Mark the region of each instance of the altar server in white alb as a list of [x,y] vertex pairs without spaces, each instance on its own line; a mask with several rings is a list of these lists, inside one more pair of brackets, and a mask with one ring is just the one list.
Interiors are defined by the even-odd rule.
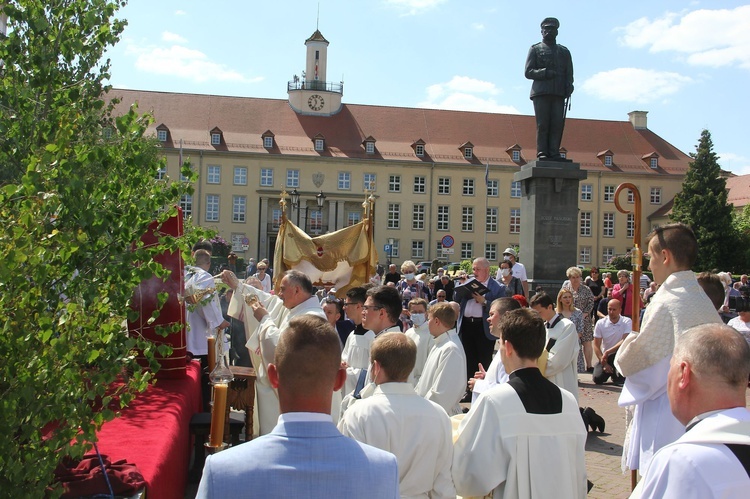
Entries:
[[[246,335],[248,339],[247,344],[256,373],[257,412],[260,426],[259,433],[263,435],[269,433],[275,426],[280,413],[278,394],[269,382],[267,374],[267,365],[272,362],[281,335],[292,318],[302,315],[313,315],[326,319],[325,314],[313,292],[313,286],[308,276],[301,272],[294,270],[287,271],[282,278],[278,295],[272,295],[262,290],[258,280],[251,278],[247,280],[254,285],[241,283],[231,271],[225,270],[222,274],[222,279],[234,292],[228,310],[230,316],[244,321]],[[335,392],[333,397],[334,421],[338,421],[338,410],[340,406],[340,392]]]
[[750,493],[750,412],[746,407],[746,390],[750,367],[750,348],[744,338],[730,327],[716,324],[709,324],[691,328],[677,339],[668,374],[667,390],[672,413],[686,428],[686,433],[675,442],[665,446],[654,455],[647,472],[631,497],[660,498],[732,498],[747,497]]
[[434,342],[432,336],[429,331],[426,314],[427,310],[427,300],[420,298],[409,300],[408,308],[413,326],[404,332],[405,335],[414,341],[417,349],[415,365],[409,379],[413,386],[417,384],[424,368],[429,352]]
[[538,314],[528,309],[508,311],[500,321],[501,340],[499,353],[506,369],[510,373],[508,382],[494,387],[482,394],[460,424],[454,450],[452,473],[457,493],[463,497],[491,495],[495,498],[586,498],[587,482],[585,467],[585,450],[586,430],[582,422],[577,402],[571,394],[545,378],[537,366],[538,359],[545,347],[546,332],[544,323]]
[[459,403],[466,389],[466,360],[464,352],[451,338],[448,333],[454,326],[456,319],[455,309],[448,302],[434,304],[428,311],[428,325],[430,333],[434,338],[434,344],[428,356],[424,370],[416,387],[416,391],[419,395],[440,405],[451,416],[462,412]]
[[691,229],[683,224],[671,224],[657,228],[649,235],[648,254],[650,260],[649,267],[653,274],[654,281],[661,285],[652,298],[646,310],[640,332],[632,332],[623,342],[614,361],[618,371],[626,380],[618,402],[620,406],[636,405],[628,437],[624,446],[627,467],[633,470],[639,470],[642,475],[646,473],[653,454],[663,446],[674,441],[684,433],[684,427],[671,413],[666,391],[667,375],[676,337],[691,327],[708,323],[722,323],[714,306],[699,284],[691,268],[696,260],[698,252],[697,241]]
[[367,297],[365,287],[355,287],[348,290],[344,302],[344,310],[348,318],[354,322],[355,328],[347,338],[342,351],[342,367],[346,369],[347,377],[342,393],[344,395],[351,393],[355,388],[359,379],[361,371],[368,368],[370,360],[370,348],[376,334],[364,327],[362,323],[362,312]]
[[438,405],[417,395],[408,380],[415,362],[417,350],[413,341],[403,334],[395,332],[381,334],[373,343],[371,350],[371,370],[370,375],[377,387],[371,396],[356,403],[345,412],[339,425],[342,434],[394,454],[398,460],[400,494],[402,498],[454,498],[456,494],[451,475],[453,448],[450,421],[444,409]]
[[549,352],[544,376],[558,386],[567,390],[578,400],[577,358],[579,349],[578,336],[575,326],[572,322],[556,312],[554,300],[549,295],[542,293],[534,296],[529,307],[536,311],[545,322],[547,330],[547,339],[546,350]]

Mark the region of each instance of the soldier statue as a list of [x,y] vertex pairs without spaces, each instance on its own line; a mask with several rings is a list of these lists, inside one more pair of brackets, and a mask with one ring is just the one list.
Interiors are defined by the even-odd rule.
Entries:
[[526,60],[525,71],[526,78],[533,80],[530,96],[534,105],[537,129],[537,159],[549,161],[566,161],[560,154],[560,148],[568,100],[573,91],[573,69],[571,55],[567,48],[556,43],[559,25],[557,18],[546,18],[541,22],[542,42],[531,46]]

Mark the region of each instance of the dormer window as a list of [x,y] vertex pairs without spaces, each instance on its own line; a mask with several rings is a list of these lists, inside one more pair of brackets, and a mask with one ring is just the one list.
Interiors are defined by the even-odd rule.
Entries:
[[425,155],[425,145],[426,143],[421,139],[419,139],[413,143],[411,145],[415,152],[415,155],[419,157],[424,157]]
[[650,166],[652,169],[656,169],[658,166],[658,158],[654,157],[652,158],[650,158]]
[[322,134],[318,134],[313,138],[314,148],[315,150],[320,152],[325,150],[325,139],[323,135]]
[[614,166],[614,153],[610,150],[605,150],[598,153],[597,156],[605,167],[610,167]]
[[642,156],[642,160],[648,164],[651,169],[658,169],[659,165],[659,156],[656,152],[652,152],[650,153]]
[[474,155],[473,156],[473,151],[474,145],[470,142],[465,142],[465,143],[459,146],[459,150],[461,150],[465,159],[469,160],[473,159]]
[[268,149],[272,149],[274,146],[274,134],[269,130],[268,130],[262,134],[263,146],[264,148]]
[[506,149],[506,153],[510,156],[511,160],[516,163],[520,163],[522,160],[521,152],[522,148],[519,144],[515,144]]
[[515,163],[516,162],[520,161],[520,151],[516,150],[512,151],[512,159]]
[[211,145],[214,146],[218,146],[222,145],[223,138],[223,134],[222,130],[217,127],[214,127],[210,132]]
[[368,136],[363,142],[365,149],[366,154],[374,154],[375,152],[375,140],[372,136]]
[[[113,132],[113,131],[111,127],[104,127],[102,130],[102,135],[103,139],[108,140],[112,138]],[[166,141],[166,138],[163,140]]]
[[565,148],[561,148],[559,151],[560,156],[562,159],[566,159],[567,157],[567,151]]
[[167,126],[166,127],[163,123],[156,127],[157,136],[157,140],[160,142],[167,142],[169,139],[169,130]]

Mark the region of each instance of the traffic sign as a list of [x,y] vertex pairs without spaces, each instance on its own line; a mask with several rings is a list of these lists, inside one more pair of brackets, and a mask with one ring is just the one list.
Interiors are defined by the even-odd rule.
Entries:
[[391,245],[387,244],[385,244],[384,247],[384,252],[389,253],[390,253],[391,249]]
[[443,248],[443,250],[442,250],[444,255],[450,255],[454,254],[454,251],[456,251],[452,248]]
[[451,248],[454,244],[455,243],[454,238],[450,235],[446,235],[442,238],[441,242],[444,248]]

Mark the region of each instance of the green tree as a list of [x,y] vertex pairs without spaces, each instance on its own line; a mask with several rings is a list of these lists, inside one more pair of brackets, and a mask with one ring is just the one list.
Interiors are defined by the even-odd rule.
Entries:
[[703,130],[695,153],[690,153],[693,160],[690,164],[680,193],[676,195],[672,212],[672,219],[686,224],[692,227],[698,240],[699,252],[694,270],[726,269],[731,266],[730,257],[736,245],[736,239],[732,230],[732,205],[727,204],[726,180],[720,176],[720,168],[717,155],[713,151],[713,144],[709,130]]
[[[109,62],[101,63],[105,49],[117,42],[125,22],[112,18],[123,3],[104,0],[12,0],[1,6],[9,18],[9,36],[0,39],[0,58],[5,63],[0,74],[0,204],[0,366],[0,432],[6,440],[0,448],[0,497],[42,497],[59,491],[46,492],[56,465],[66,456],[79,457],[91,446],[97,429],[145,388],[158,367],[154,361],[155,346],[139,337],[128,336],[122,321],[135,318],[129,304],[135,288],[144,278],[167,273],[153,258],[166,250],[188,251],[188,241],[164,237],[157,246],[143,247],[138,240],[155,218],[162,221],[175,214],[180,195],[190,192],[189,183],[156,181],[157,172],[164,163],[153,140],[144,135],[152,119],[133,110],[114,118],[104,82],[108,75]],[[137,350],[142,350],[154,371],[143,371],[134,358]],[[111,388],[116,380],[124,382],[116,389]]]
[[737,273],[746,273],[750,267],[750,205],[746,205],[741,212],[734,212],[733,221],[733,225],[734,233],[738,239],[736,249],[733,254],[735,257],[735,264],[733,270]]

